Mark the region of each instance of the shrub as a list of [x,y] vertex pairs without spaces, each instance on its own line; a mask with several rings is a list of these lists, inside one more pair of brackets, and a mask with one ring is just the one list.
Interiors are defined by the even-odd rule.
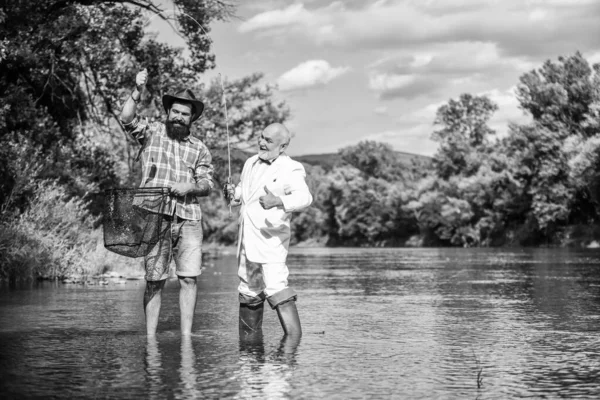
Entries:
[[92,234],[93,221],[86,208],[86,204],[80,199],[73,197],[69,198],[66,189],[54,181],[41,181],[36,183],[27,209],[18,217],[3,222],[0,231],[0,279],[24,280],[35,278],[59,278],[71,275],[87,275],[94,266],[89,263],[88,255],[95,247],[97,241]]

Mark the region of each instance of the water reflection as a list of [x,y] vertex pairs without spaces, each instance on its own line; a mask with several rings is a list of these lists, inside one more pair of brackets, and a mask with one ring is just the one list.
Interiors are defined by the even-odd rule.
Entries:
[[190,399],[201,397],[201,392],[197,385],[198,379],[198,372],[196,368],[196,356],[192,344],[192,340],[191,336],[181,336],[181,362],[179,370],[180,384],[178,393],[176,393],[175,398]]
[[240,337],[239,375],[238,379],[241,390],[234,398],[239,399],[250,399],[259,398],[276,399],[287,398],[291,395],[293,379],[293,373],[296,362],[297,349],[302,338],[295,336],[284,336],[280,341],[275,351],[271,353],[265,353],[264,338],[262,332],[253,336]]
[[148,386],[149,396],[150,399],[158,399],[163,397],[160,394],[161,390],[164,386],[162,377],[163,375],[162,356],[158,346],[158,342],[156,337],[148,337],[147,339],[145,364],[146,380]]

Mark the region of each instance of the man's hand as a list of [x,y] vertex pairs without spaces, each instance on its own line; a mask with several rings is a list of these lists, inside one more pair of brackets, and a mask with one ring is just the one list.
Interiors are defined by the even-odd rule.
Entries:
[[188,194],[190,192],[195,189],[195,184],[191,183],[175,183],[170,187],[171,191],[172,194],[176,196],[184,196]]
[[147,69],[145,69],[141,71],[136,75],[136,86],[137,90],[141,93],[142,92],[144,87],[146,86],[148,78],[148,74]]
[[265,185],[264,189],[266,193],[266,194],[260,197],[259,200],[260,205],[266,210],[276,207],[283,206],[283,203],[281,199],[273,194]]
[[223,194],[227,203],[229,203],[234,199],[235,195],[235,187],[233,184],[229,183],[225,183],[223,186]]

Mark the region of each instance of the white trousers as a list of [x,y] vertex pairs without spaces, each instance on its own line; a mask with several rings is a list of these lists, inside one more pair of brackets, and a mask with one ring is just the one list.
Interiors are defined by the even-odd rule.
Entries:
[[259,296],[263,292],[267,298],[287,288],[288,282],[289,271],[286,263],[257,263],[247,260],[244,246],[242,245],[239,259],[238,276],[240,280],[238,290],[242,295],[253,297]]

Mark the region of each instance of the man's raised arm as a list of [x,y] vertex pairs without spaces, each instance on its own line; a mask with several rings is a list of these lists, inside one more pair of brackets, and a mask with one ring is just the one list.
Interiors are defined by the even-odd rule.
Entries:
[[143,89],[147,83],[148,73],[145,68],[136,75],[136,87],[126,101],[123,107],[120,117],[122,124],[128,124],[132,122],[136,114],[136,109],[137,103],[141,100],[141,96]]

